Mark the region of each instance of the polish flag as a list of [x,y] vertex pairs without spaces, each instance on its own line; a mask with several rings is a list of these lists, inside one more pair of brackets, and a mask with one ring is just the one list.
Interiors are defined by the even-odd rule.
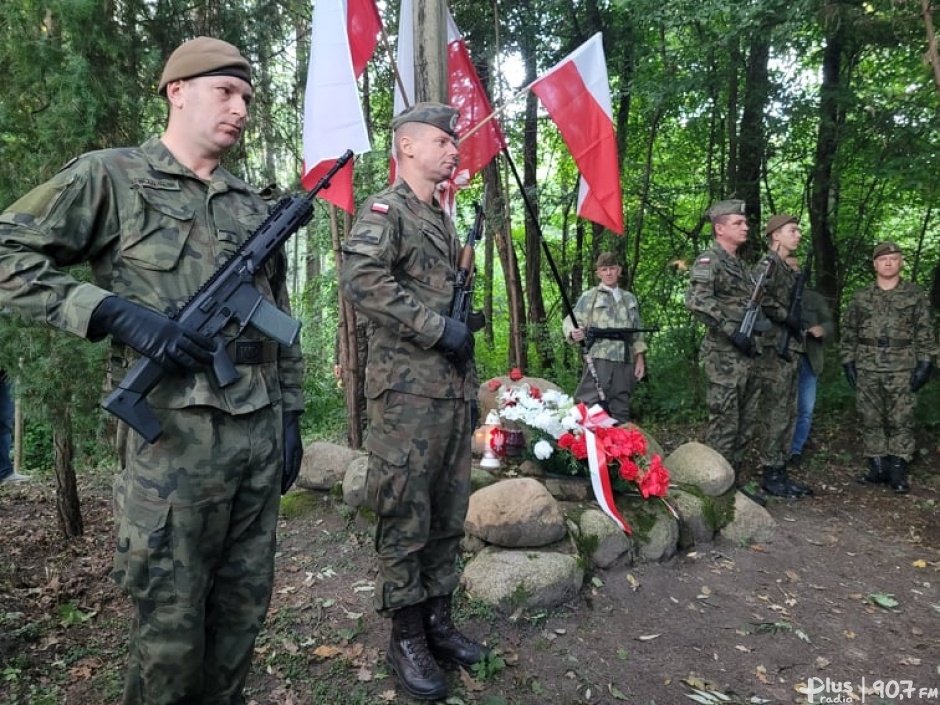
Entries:
[[[465,134],[493,112],[489,101],[469,54],[465,40],[459,31],[450,10],[446,9],[448,52],[448,103],[461,112],[456,127],[458,136]],[[490,120],[467,138],[459,140],[459,167],[452,180],[453,184],[446,191],[453,192],[468,185],[477,172],[487,165],[505,145],[505,140],[498,123],[494,120]],[[407,96],[403,96],[397,84],[394,99],[394,114],[398,114],[414,101],[415,92],[414,61],[414,34],[412,0],[401,0],[397,58],[398,66]],[[393,154],[392,169],[392,180],[395,175],[394,158]]]
[[621,235],[624,231],[622,197],[616,140],[614,130],[609,85],[601,33],[597,33],[558,64],[533,82],[530,88],[538,97],[557,126],[571,153],[581,174],[577,212],[579,216],[604,226]]
[[[306,189],[312,189],[340,155],[348,149],[360,154],[371,149],[358,91],[357,80],[374,52],[381,27],[381,21],[374,0],[319,0],[314,4],[311,46],[304,103],[303,134],[304,171],[301,182]],[[330,188],[322,191],[318,195],[332,204],[349,212],[354,212],[353,187],[353,162],[349,161],[332,179]]]

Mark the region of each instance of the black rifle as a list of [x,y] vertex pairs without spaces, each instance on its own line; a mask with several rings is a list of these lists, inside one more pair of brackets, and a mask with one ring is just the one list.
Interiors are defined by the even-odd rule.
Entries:
[[485,220],[484,205],[487,199],[485,187],[482,202],[475,203],[475,216],[472,226],[468,232],[465,244],[460,253],[456,278],[454,286],[455,290],[449,316],[467,324],[472,333],[480,330],[484,324],[484,319],[481,312],[471,312],[471,308],[474,289],[474,261],[475,257],[474,248],[477,241],[482,237]]
[[[805,265],[798,275],[791,295],[787,313],[787,317],[800,321],[802,316],[802,308],[805,288],[810,276],[812,266],[813,252],[811,246],[806,259]],[[784,326],[783,332],[778,345],[777,354],[783,359],[789,361],[790,357],[788,351],[789,344],[793,334],[789,327]]]
[[[280,199],[269,216],[230,259],[219,268],[172,318],[186,328],[216,340],[216,349],[213,355],[212,370],[220,388],[233,384],[240,376],[226,351],[221,332],[231,320],[239,321],[239,334],[249,324],[270,338],[285,346],[293,346],[299,333],[300,323],[265,300],[254,286],[254,277],[290,237],[309,221],[313,213],[313,198],[319,191],[328,187],[331,179],[354,155],[348,149],[333,165],[309,193],[299,196],[286,196]],[[158,439],[162,431],[159,421],[146,401],[146,397],[167,373],[166,369],[148,357],[141,357],[116,388],[102,402],[103,408],[118,417],[151,443]]]
[[598,339],[620,340],[628,347],[632,341],[632,336],[636,333],[652,333],[659,332],[660,327],[640,328],[602,328],[590,326],[586,329],[585,338],[585,342],[588,349],[592,347],[594,343]]
[[760,315],[762,302],[767,282],[772,274],[775,264],[771,257],[765,257],[760,264],[760,270],[752,293],[748,300],[743,318],[736,331],[751,339]]

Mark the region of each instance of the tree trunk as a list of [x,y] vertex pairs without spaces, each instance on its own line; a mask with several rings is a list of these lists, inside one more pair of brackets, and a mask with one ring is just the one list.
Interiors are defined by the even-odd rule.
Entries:
[[71,434],[71,413],[66,409],[57,423],[53,424],[54,461],[57,487],[56,502],[58,519],[61,531],[68,538],[74,538],[83,535],[83,522],[77,490],[76,477],[73,465],[73,446]]
[[[770,27],[766,26],[753,36],[749,49],[742,115],[738,137],[736,169],[731,185],[732,191],[736,197],[747,203],[748,218],[752,233],[762,233],[761,225],[763,221],[760,205],[760,182],[763,160],[766,150],[764,130],[764,112],[769,92],[769,79],[768,72]],[[758,251],[764,247],[758,236],[750,239]]]
[[816,285],[818,292],[830,302],[837,325],[839,320],[838,254],[830,221],[830,203],[833,198],[833,167],[839,145],[839,129],[842,121],[839,95],[843,89],[842,60],[845,49],[845,22],[838,17],[837,3],[833,2],[823,9],[832,8],[831,19],[827,23],[820,92],[819,125],[813,170],[810,200],[810,218],[816,267]]
[[[339,300],[336,361],[340,368],[342,386],[344,390],[347,413],[347,443],[350,448],[361,448],[363,432],[364,389],[364,370],[363,357],[360,353],[363,345],[367,345],[367,340],[360,340],[364,333],[357,324],[357,317],[353,307],[340,292]],[[329,206],[335,269],[341,271],[343,258],[337,216],[337,208]],[[351,216],[343,211],[344,221],[344,231],[348,234],[351,224]]]

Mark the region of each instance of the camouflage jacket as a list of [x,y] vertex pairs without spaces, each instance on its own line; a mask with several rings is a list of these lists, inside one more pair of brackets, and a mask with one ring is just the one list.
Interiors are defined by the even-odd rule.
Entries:
[[843,324],[840,350],[842,363],[854,362],[858,369],[881,372],[899,372],[912,370],[918,362],[931,361],[936,352],[931,313],[925,293],[917,284],[901,280],[893,289],[883,290],[875,284],[855,292],[845,312]]
[[344,255],[340,276],[341,290],[353,306],[376,324],[369,339],[369,350],[365,384],[367,397],[373,398],[390,389],[433,398],[475,398],[477,383],[474,371],[462,377],[452,362],[434,347],[444,331],[444,317],[448,314],[454,294],[460,245],[453,223],[437,203],[429,204],[420,200],[403,179],[366,200],[343,248]]
[[[777,347],[784,330],[784,324],[790,305],[791,298],[796,284],[799,273],[790,268],[777,252],[770,251],[765,254],[765,258],[769,258],[773,263],[772,272],[767,282],[761,305],[762,311],[771,324],[769,329],[762,333],[762,345],[766,348],[770,346]],[[804,350],[802,342],[795,336],[791,335],[788,349],[799,352]],[[753,276],[757,278],[756,268]]]
[[[605,286],[598,286],[588,290],[579,299],[574,308],[574,313],[579,325],[586,330],[591,327],[604,328],[643,328],[635,295],[620,288],[620,301],[616,299],[613,291]],[[625,345],[622,341],[598,338],[589,349],[593,358],[619,362],[625,361]],[[647,349],[643,333],[635,333],[631,339],[629,362],[637,355],[645,353]],[[570,334],[574,327],[570,317],[566,317],[563,326],[566,340],[571,341]]]
[[[268,203],[225,169],[219,166],[208,183],[180,164],[156,137],[135,148],[109,149],[86,154],[70,162],[53,178],[29,192],[0,215],[0,303],[26,316],[86,338],[92,311],[109,292],[168,315],[174,314],[267,217]],[[298,344],[290,349],[281,348],[277,363],[238,366],[239,380],[222,390],[210,373],[167,375],[147,397],[155,408],[181,408],[206,405],[234,414],[248,413],[283,399],[285,409],[302,411],[302,360]],[[255,286],[270,301],[290,312],[284,276],[276,277],[281,255],[255,277]],[[95,283],[77,281],[64,269],[78,262],[89,262]],[[249,326],[240,336],[241,340],[261,337]],[[223,332],[229,338],[236,336],[235,323]]]
[[[713,349],[734,350],[729,337],[738,327],[743,319],[748,301],[754,290],[754,278],[742,259],[728,253],[720,244],[715,243],[697,257],[690,273],[690,281],[685,294],[685,303],[688,310],[707,327],[706,337]],[[760,351],[760,336],[754,336],[755,345]]]

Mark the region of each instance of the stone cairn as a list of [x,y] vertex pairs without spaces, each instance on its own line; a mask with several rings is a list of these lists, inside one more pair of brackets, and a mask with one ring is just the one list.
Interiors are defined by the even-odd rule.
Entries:
[[[504,459],[499,469],[491,471],[478,467],[482,449],[474,444],[473,484],[462,547],[470,556],[462,572],[462,584],[469,596],[507,613],[518,608],[552,608],[573,599],[582,588],[586,566],[598,571],[641,562],[663,562],[681,552],[728,540],[735,545],[772,542],[775,524],[768,511],[735,490],[733,468],[720,454],[700,442],[685,442],[666,457],[657,441],[641,430],[646,438],[649,452],[659,454],[670,474],[670,488],[664,501],[617,493],[614,503],[633,530],[628,535],[598,507],[587,477],[548,474],[535,459]],[[309,490],[330,491],[341,482],[344,502],[357,509],[361,504],[367,464],[365,453],[328,443],[313,443],[306,449],[298,486]],[[496,393],[484,385],[480,391],[481,419],[497,406]],[[559,388],[551,382],[540,378],[524,378],[514,382],[505,376],[502,384],[527,383],[543,390]]]

